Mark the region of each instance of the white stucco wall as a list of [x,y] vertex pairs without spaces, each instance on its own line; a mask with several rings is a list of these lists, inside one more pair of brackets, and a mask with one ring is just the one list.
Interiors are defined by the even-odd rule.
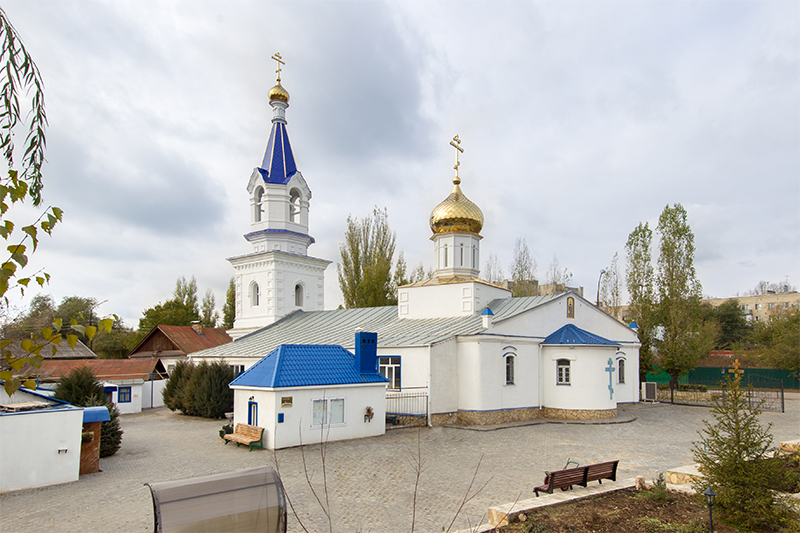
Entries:
[[457,343],[455,339],[449,339],[430,347],[430,380],[429,399],[430,413],[433,414],[454,412],[458,410],[459,394],[460,387],[459,382],[460,377],[459,370],[459,356]]
[[167,384],[167,380],[152,380],[144,383],[142,387],[142,394],[141,399],[142,409],[159,407],[164,405],[162,393]]
[[[251,395],[258,406],[258,425],[266,429],[265,446],[271,449],[278,449],[305,444],[312,444],[325,441],[329,442],[381,435],[385,434],[385,383],[339,386],[332,386],[321,388],[263,389],[234,387],[234,424],[248,422],[248,402]],[[345,424],[337,426],[312,427],[312,399],[322,399],[345,398]],[[372,422],[365,422],[364,417],[367,406],[372,406],[374,414]],[[281,397],[292,397],[292,407],[281,407]],[[284,423],[278,423],[278,413],[284,413]]]
[[[141,412],[142,406],[143,386],[143,382],[135,383],[122,383],[108,382],[118,387],[117,390],[112,393],[112,401],[117,407],[120,412],[124,414],[135,413]],[[131,402],[118,402],[119,390],[122,387],[131,387]]]
[[80,455],[83,409],[68,407],[55,410],[3,414],[0,418],[0,492],[40,487],[79,480]]
[[[459,337],[459,409],[482,411],[537,407],[539,402],[538,342],[529,339],[483,336]],[[506,384],[506,354],[514,354],[514,384]]]
[[412,319],[466,316],[480,313],[487,303],[496,298],[503,298],[510,297],[510,291],[482,283],[476,282],[456,283],[399,288],[398,293],[398,317]]
[[[605,369],[608,365],[608,358],[615,360],[616,347],[573,346],[568,347],[554,346],[544,346],[542,350],[543,366],[544,406],[561,409],[584,409],[599,410],[616,408],[619,397],[617,391],[616,362],[612,378],[612,384],[614,388],[614,399],[610,398],[609,389],[609,374]],[[570,359],[570,385],[557,384],[557,359]]]

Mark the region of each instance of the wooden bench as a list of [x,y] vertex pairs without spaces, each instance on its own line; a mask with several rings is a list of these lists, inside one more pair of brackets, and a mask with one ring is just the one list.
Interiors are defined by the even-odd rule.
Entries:
[[552,494],[555,489],[559,488],[564,491],[572,489],[573,485],[578,485],[586,487],[589,481],[597,481],[602,485],[602,479],[609,479],[615,482],[617,468],[619,460],[579,467],[550,472],[546,472],[545,484],[534,488],[533,490],[538,498],[540,491]]
[[587,466],[587,481],[598,481],[601,485],[603,479],[608,479],[612,481],[616,481],[616,473],[619,460],[600,463]]
[[264,428],[241,423],[237,423],[235,427],[234,433],[224,435],[225,442],[226,446],[229,441],[236,442],[237,448],[241,445],[249,445],[249,451],[252,451],[256,447],[263,449],[263,436]]
[[538,486],[533,489],[537,497],[539,496],[539,491],[547,492],[548,494],[552,494],[555,488],[559,488],[563,490],[571,489],[573,485],[587,486],[586,475],[587,467],[579,467],[549,472],[545,472],[546,476],[545,485]]

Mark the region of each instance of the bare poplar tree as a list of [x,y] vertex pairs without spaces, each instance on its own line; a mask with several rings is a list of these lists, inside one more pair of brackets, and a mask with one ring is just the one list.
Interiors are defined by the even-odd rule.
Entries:
[[499,283],[504,279],[504,275],[498,259],[494,253],[490,253],[483,273],[483,279],[491,283]]
[[568,285],[572,283],[572,273],[566,268],[562,269],[557,255],[554,255],[552,262],[548,268],[546,275],[546,284],[552,286],[554,293],[562,292]]
[[511,279],[513,286],[512,297],[531,296],[536,295],[536,289],[537,285],[535,277],[536,276],[537,264],[531,254],[526,241],[524,238],[517,238],[515,245],[513,259],[509,268]]
[[621,281],[618,262],[619,254],[615,252],[610,265],[604,271],[601,282],[600,306],[607,312],[616,318],[620,318],[619,311],[622,304],[621,299]]

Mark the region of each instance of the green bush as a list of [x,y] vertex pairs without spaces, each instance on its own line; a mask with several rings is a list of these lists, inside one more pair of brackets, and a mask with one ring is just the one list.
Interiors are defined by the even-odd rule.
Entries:
[[694,443],[693,454],[704,476],[693,483],[694,488],[699,494],[710,486],[717,493],[716,504],[727,521],[733,526],[750,530],[760,530],[778,527],[793,514],[787,503],[776,494],[776,486],[785,475],[779,462],[772,461],[775,451],[772,446],[771,423],[764,427],[759,422],[759,408],[750,408],[746,390],[740,387],[740,376],[726,378],[726,393],[724,397],[714,400],[712,411],[715,423],[704,421],[705,427],[699,432],[702,440]]

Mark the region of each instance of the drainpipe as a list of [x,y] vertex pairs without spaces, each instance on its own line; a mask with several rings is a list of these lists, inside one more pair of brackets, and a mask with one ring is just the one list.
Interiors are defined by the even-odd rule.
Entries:
[[538,399],[540,413],[543,409],[543,383],[544,379],[543,372],[543,361],[541,341],[537,345],[539,374]]

